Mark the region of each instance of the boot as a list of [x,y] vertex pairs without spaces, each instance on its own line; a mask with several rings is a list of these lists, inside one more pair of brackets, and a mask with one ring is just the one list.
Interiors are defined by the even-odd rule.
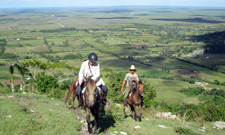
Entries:
[[79,106],[83,106],[83,100],[81,95],[80,94],[78,100],[79,98]]
[[102,104],[105,105],[107,101],[106,96],[107,96],[103,91],[102,93],[102,98],[103,96],[102,100]]

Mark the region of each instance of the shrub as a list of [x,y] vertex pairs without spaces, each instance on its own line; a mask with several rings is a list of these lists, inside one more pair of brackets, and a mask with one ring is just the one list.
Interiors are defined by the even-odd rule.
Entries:
[[71,87],[69,86],[74,82],[70,81],[66,81],[62,82],[59,86],[59,88],[62,90],[67,90]]
[[157,94],[156,91],[155,91],[153,86],[150,86],[150,84],[144,84],[145,93],[143,97],[143,102],[145,107],[150,107],[153,103],[154,105],[155,100],[154,100]]
[[42,93],[47,93],[49,92],[51,88],[58,88],[59,86],[57,79],[55,77],[47,75],[45,75],[45,72],[40,72],[42,73],[38,73],[37,77],[36,75],[36,79],[35,83],[36,81],[36,86],[38,90]]
[[49,92],[49,96],[53,98],[62,99],[60,98],[64,97],[63,91],[62,90],[58,88],[53,88],[55,89],[50,89]]
[[192,88],[188,87],[190,88],[185,88],[178,91],[181,92],[188,96],[195,96],[201,94],[205,92],[205,89],[201,87],[196,87]]
[[175,132],[179,134],[180,135],[198,135],[192,131],[190,130],[192,129],[181,128],[183,127],[177,127],[176,129],[175,127]]
[[10,87],[0,87],[1,91],[0,89],[0,93],[4,94],[7,93],[12,93],[12,91]]
[[225,91],[223,90],[211,89],[213,90],[207,91],[203,94],[206,95],[211,95],[218,96],[225,97]]
[[125,76],[125,73],[119,72],[121,73],[116,73],[111,71],[111,70],[107,70],[108,73],[110,71],[110,73],[105,74],[103,77],[104,80],[106,80],[106,84],[109,90],[108,91],[108,97],[112,99],[113,101],[118,103],[123,101],[123,98],[121,90],[123,80]]

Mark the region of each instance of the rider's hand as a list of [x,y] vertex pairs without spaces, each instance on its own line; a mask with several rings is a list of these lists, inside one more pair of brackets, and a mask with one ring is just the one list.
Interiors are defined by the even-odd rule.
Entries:
[[82,83],[83,82],[79,82],[80,87]]
[[123,92],[123,86],[121,89],[121,92]]
[[125,91],[123,91],[123,97],[125,95]]
[[136,79],[132,78],[133,79],[131,80],[136,82]]

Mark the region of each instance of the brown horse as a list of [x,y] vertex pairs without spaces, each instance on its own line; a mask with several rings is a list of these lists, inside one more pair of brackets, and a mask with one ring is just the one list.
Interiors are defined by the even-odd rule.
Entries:
[[[142,101],[141,100],[141,96],[145,95],[144,94],[144,84],[143,84],[144,82],[139,81],[139,83],[137,87],[138,88],[132,87],[131,89],[126,100],[128,100],[127,102],[131,109],[133,117],[134,120],[137,121],[136,117],[136,113],[135,106],[139,106],[140,112],[139,122],[140,120],[141,122],[141,116],[142,114],[141,109],[141,105]],[[125,111],[124,109],[124,114],[126,115]]]
[[73,104],[71,108],[75,109],[74,108],[74,103],[76,95],[76,91],[77,85],[76,85],[78,81],[76,81],[71,84],[71,85],[68,93],[65,101],[65,105],[67,103],[72,93],[73,93]]
[[92,130],[90,126],[90,114],[91,112],[94,117],[95,117],[94,122],[94,126],[95,126],[94,130],[94,134],[97,134],[98,122],[98,120],[99,114],[98,114],[100,106],[101,100],[101,96],[99,91],[96,85],[96,82],[90,78],[87,78],[85,84],[86,89],[85,90],[83,96],[84,96],[83,101],[84,99],[84,103],[86,114],[86,118],[88,125],[88,129],[89,133],[92,133]]

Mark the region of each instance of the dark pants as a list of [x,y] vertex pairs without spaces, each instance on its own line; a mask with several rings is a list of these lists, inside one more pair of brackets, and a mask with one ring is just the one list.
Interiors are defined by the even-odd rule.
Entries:
[[102,85],[100,86],[102,90],[104,93],[105,94],[107,95],[108,89],[109,88],[105,85]]
[[78,85],[76,89],[76,94],[78,97],[81,93],[84,86],[84,81],[80,86],[78,82]]

